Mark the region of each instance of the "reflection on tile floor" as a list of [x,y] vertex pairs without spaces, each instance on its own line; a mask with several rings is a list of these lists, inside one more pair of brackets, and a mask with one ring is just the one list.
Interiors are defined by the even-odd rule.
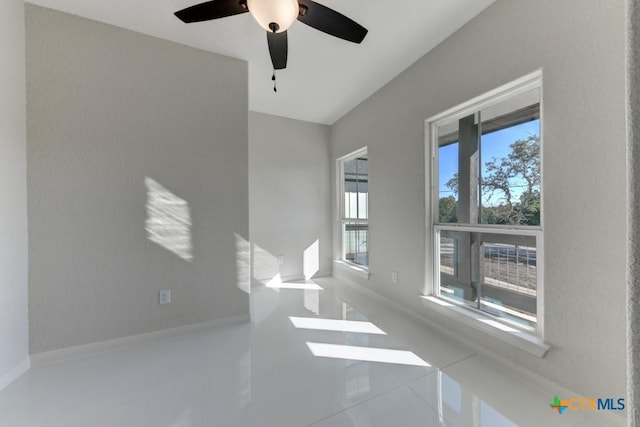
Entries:
[[476,427],[527,426],[596,426],[599,421],[581,413],[559,415],[548,408],[552,396],[534,390],[519,380],[502,372],[500,367],[413,320],[343,286],[333,279],[318,279],[312,286],[266,287],[254,288],[252,296],[254,323],[219,327],[135,345],[112,351],[34,367],[0,394],[0,426],[93,427],[97,426],[146,427],[254,426],[259,427],[471,426]]

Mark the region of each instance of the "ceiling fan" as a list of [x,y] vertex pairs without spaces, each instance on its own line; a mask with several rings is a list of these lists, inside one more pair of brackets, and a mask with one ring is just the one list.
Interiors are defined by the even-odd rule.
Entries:
[[193,23],[221,18],[249,12],[267,32],[267,41],[274,70],[286,69],[288,51],[287,30],[294,23],[296,19],[320,31],[339,38],[356,43],[361,43],[367,34],[368,30],[349,18],[319,3],[309,0],[211,0],[183,9],[174,14],[185,23]]

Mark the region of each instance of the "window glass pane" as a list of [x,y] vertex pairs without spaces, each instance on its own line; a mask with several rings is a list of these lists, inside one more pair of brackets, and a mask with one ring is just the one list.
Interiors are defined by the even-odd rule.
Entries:
[[480,222],[486,224],[528,225],[540,226],[540,137],[539,96],[537,90],[482,111],[481,168]]
[[471,253],[472,233],[455,231],[442,230],[440,233],[439,248],[440,258],[440,289],[441,295],[455,300],[459,302],[475,306],[475,301],[477,301],[477,292],[476,285],[472,283]]
[[442,231],[440,238],[440,272],[449,276],[457,276],[457,266],[456,249],[455,247],[456,241],[450,234],[450,232]]
[[343,197],[344,202],[342,228],[343,252],[343,259],[368,268],[368,155],[363,151],[341,162],[343,174],[341,178],[344,190]]
[[537,260],[536,237],[530,236],[441,230],[439,242],[440,295],[482,310],[502,319],[522,326],[535,328],[537,320]]
[[458,148],[459,144],[456,142],[443,146],[439,146],[439,199],[438,222],[443,223],[457,223],[458,195],[457,189],[458,185]]
[[438,191],[439,197],[437,222],[442,223],[458,223],[458,185],[459,165],[458,158],[459,154],[458,131],[458,121],[453,121],[450,123],[438,127]]
[[489,234],[482,234],[480,238],[482,242],[481,249],[481,275],[482,279],[481,294],[481,309],[503,319],[534,328],[536,324],[537,270],[537,254],[535,238],[530,236],[520,236]]
[[368,224],[365,223],[345,221],[343,225],[343,243],[344,259],[353,263],[367,267],[368,265]]
[[527,117],[531,115],[529,109],[537,110],[532,115],[539,119],[539,108],[536,107],[540,102],[540,89],[536,88],[524,93],[516,96],[512,96],[503,101],[481,109],[481,115],[484,129],[488,131],[497,130],[495,129],[486,129],[488,121],[494,124],[492,126],[504,127],[500,123],[500,119],[505,119],[508,125],[512,125],[514,121],[513,118],[515,111],[523,117],[522,121],[526,121]]
[[344,218],[353,219],[368,219],[368,160],[365,154],[356,158],[349,160],[343,162],[344,174]]

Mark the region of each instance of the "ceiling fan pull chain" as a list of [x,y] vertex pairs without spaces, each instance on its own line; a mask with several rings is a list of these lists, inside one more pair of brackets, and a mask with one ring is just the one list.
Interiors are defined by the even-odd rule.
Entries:
[[275,69],[273,70],[272,81],[274,82],[274,86],[273,88],[274,92],[277,92],[276,81]]

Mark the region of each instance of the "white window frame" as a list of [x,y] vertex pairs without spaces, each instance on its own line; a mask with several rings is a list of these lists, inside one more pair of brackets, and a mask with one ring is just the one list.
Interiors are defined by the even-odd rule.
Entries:
[[[544,127],[542,70],[530,74],[425,120],[426,165],[431,165],[431,175],[427,174],[426,212],[431,216],[427,220],[426,246],[433,248],[432,259],[426,261],[432,272],[432,285],[426,284],[424,297],[427,306],[446,315],[511,343],[539,357],[543,356],[550,347],[544,343],[544,207],[544,196],[540,200],[541,217],[539,226],[490,225],[482,224],[438,224],[438,215],[439,185],[438,156],[439,144],[437,131],[439,126],[457,120],[535,89],[539,89],[540,99],[540,138],[541,160],[540,192],[543,196],[544,177],[542,160]],[[498,234],[525,235],[536,237],[537,262],[536,329],[531,329],[505,322],[494,316],[461,303],[457,303],[440,295],[440,268],[439,237],[442,230],[474,232],[490,232]],[[491,323],[497,326],[487,328]]]
[[[365,266],[360,264],[354,263],[346,259],[346,254],[344,244],[344,231],[345,223],[349,222],[353,223],[353,222],[365,224],[369,225],[368,213],[369,197],[367,194],[367,220],[361,219],[345,218],[345,205],[344,194],[345,190],[344,185],[344,162],[366,155],[368,160],[368,147],[364,147],[339,158],[336,160],[337,164],[336,170],[337,172],[338,192],[337,190],[338,198],[338,219],[340,226],[340,261],[357,270],[361,270],[364,272],[368,272],[369,266]],[[368,238],[367,245],[367,251],[370,252],[370,243]]]

